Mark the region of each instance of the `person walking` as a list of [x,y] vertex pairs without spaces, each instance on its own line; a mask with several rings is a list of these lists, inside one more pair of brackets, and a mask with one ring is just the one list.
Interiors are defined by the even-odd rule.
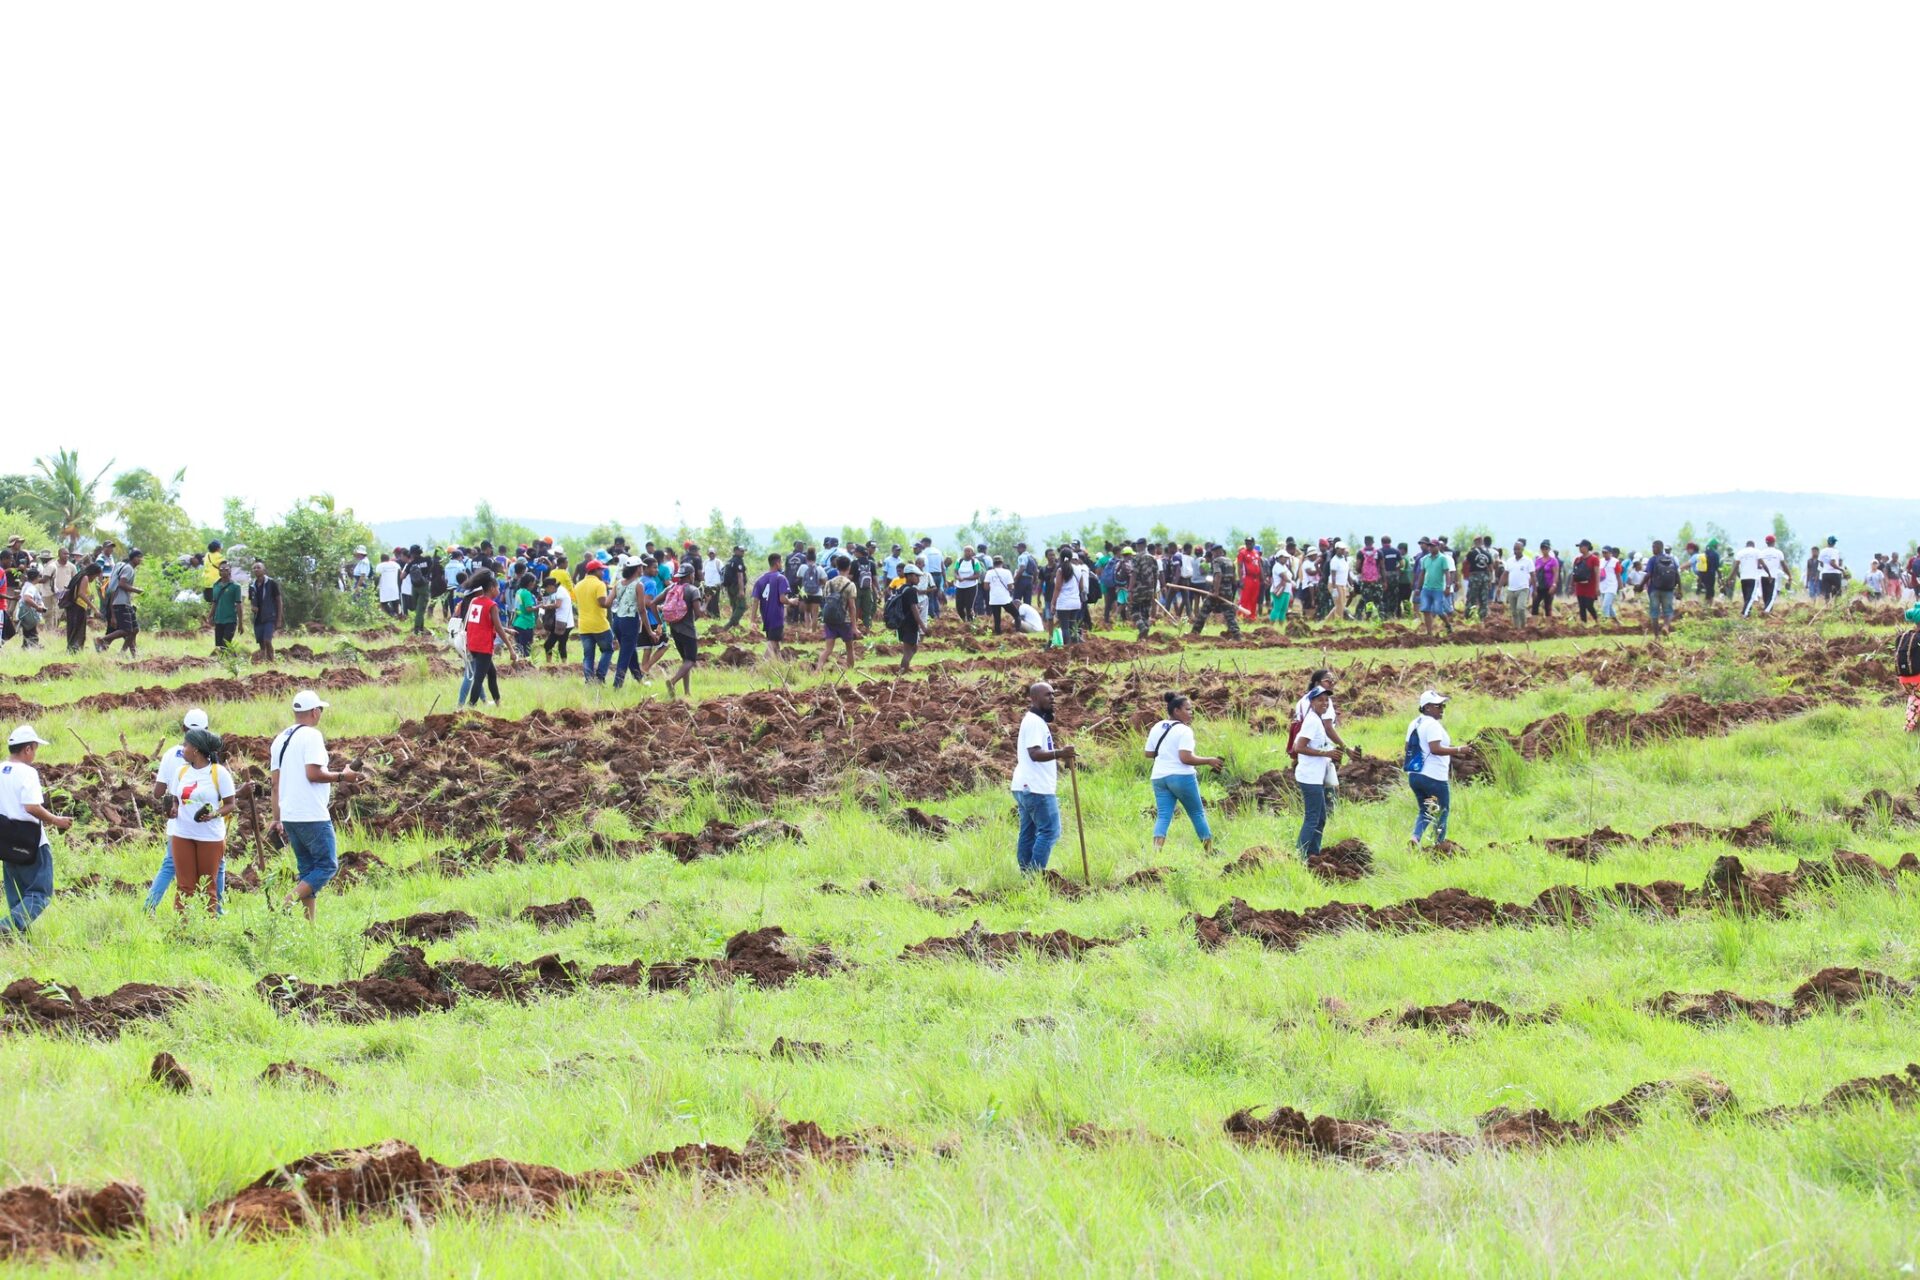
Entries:
[[1573,593],[1578,609],[1578,620],[1582,622],[1596,622],[1600,619],[1597,607],[1600,590],[1600,559],[1594,552],[1591,540],[1582,539],[1577,545],[1577,551],[1569,570]]
[[[858,605],[858,591],[852,571],[852,562],[844,552],[838,552],[832,564],[839,572],[824,584],[821,613],[824,638],[823,648],[815,668],[816,672],[824,672],[829,664],[835,642],[840,642],[843,647],[845,669],[851,671],[858,657],[855,622]],[[970,593],[962,615],[970,620],[972,615],[972,596]]]
[[1418,713],[1410,723],[1406,737],[1403,764],[1416,804],[1416,816],[1410,840],[1411,847],[1417,849],[1430,826],[1437,846],[1446,843],[1450,803],[1449,779],[1451,758],[1468,753],[1469,747],[1453,747],[1442,720],[1448,697],[1429,688],[1420,695]]
[[1320,852],[1329,812],[1329,778],[1340,751],[1329,736],[1323,715],[1331,709],[1331,691],[1316,686],[1305,695],[1308,708],[1291,746],[1296,757],[1295,779],[1303,795],[1303,822],[1295,844],[1303,860],[1309,860]]
[[686,698],[691,701],[691,674],[699,660],[697,623],[702,601],[695,574],[695,567],[690,564],[682,568],[680,579],[670,585],[659,599],[658,614],[680,660],[679,666],[668,676],[665,693],[671,698],[676,684],[680,684]]
[[1062,832],[1057,793],[1057,761],[1066,760],[1071,768],[1076,758],[1074,747],[1056,748],[1051,728],[1055,712],[1055,692],[1050,684],[1042,680],[1029,687],[1029,706],[1019,725],[1011,786],[1018,811],[1017,864],[1023,876],[1045,872],[1051,851]]
[[1493,599],[1494,579],[1498,561],[1491,536],[1477,536],[1472,539],[1464,557],[1467,585],[1464,616],[1471,621],[1477,608],[1481,624],[1488,622]]
[[222,738],[203,727],[188,730],[179,749],[182,758],[167,786],[171,800],[168,825],[170,858],[177,881],[175,909],[184,915],[191,901],[199,895],[201,879],[207,882],[207,912],[218,915],[223,905],[226,821],[235,810],[235,786],[231,772],[221,767]]
[[1130,569],[1128,599],[1138,639],[1143,641],[1148,637],[1161,591],[1159,560],[1156,549],[1149,546],[1146,538],[1137,538],[1134,543],[1134,552]]
[[274,656],[273,647],[275,635],[282,618],[283,600],[280,581],[270,576],[263,560],[255,559],[252,564],[249,583],[246,590],[252,629],[259,658],[270,661]]
[[[172,839],[178,832],[178,823],[170,817],[164,828],[165,841],[162,861],[148,891],[144,907],[149,915],[153,914],[176,879],[176,869],[173,858]],[[169,796],[173,782],[187,763],[183,740],[166,750],[157,764],[151,799],[156,803]],[[183,734],[209,729],[208,713],[199,708],[190,708],[182,719]],[[225,893],[224,863],[216,870],[214,892],[223,912]]]
[[1528,608],[1532,594],[1533,561],[1526,553],[1525,540],[1517,540],[1513,546],[1511,555],[1502,562],[1501,577],[1511,624],[1516,628],[1524,630],[1527,626]]
[[560,663],[571,662],[567,651],[574,620],[574,602],[569,588],[550,569],[542,584],[545,595],[542,608],[546,618],[543,651],[546,662],[551,664],[557,646]]
[[498,583],[492,569],[483,569],[467,580],[472,592],[465,608],[466,648],[468,654],[471,683],[466,705],[480,706],[484,690],[497,708],[501,702],[495,662],[497,647],[505,645],[512,661],[518,663],[518,657],[512,648],[513,640],[498,602]]
[[1771,614],[1777,601],[1790,587],[1791,573],[1773,535],[1765,536],[1765,544],[1761,557],[1761,572],[1760,591],[1763,602],[1763,613]]
[[613,598],[607,583],[600,575],[605,567],[598,558],[590,558],[581,567],[581,575],[573,588],[576,617],[576,633],[582,645],[584,678],[587,683],[604,683],[613,655],[610,618],[607,610]]
[[920,640],[922,623],[921,604],[922,568],[909,560],[901,566],[902,584],[889,599],[883,620],[896,634],[902,647],[902,657],[897,672],[903,675],[909,670]]
[[956,612],[963,623],[970,627],[975,617],[975,605],[981,580],[986,570],[971,545],[965,545],[953,565],[953,574]]
[[30,724],[21,724],[9,733],[7,762],[0,764],[0,818],[6,819],[0,834],[0,879],[3,883],[8,914],[0,920],[0,936],[24,934],[32,922],[42,914],[51,901],[55,888],[53,855],[44,829],[69,830],[74,819],[52,813],[46,806],[44,789],[35,764],[38,746],[46,744]]
[[70,578],[67,590],[59,598],[65,616],[67,649],[70,654],[80,654],[85,648],[89,620],[98,605],[103,583],[103,570],[97,561],[90,561]]
[[328,704],[310,690],[301,690],[291,700],[295,723],[276,737],[269,754],[273,817],[271,831],[284,837],[293,849],[299,878],[287,899],[287,905],[299,904],[310,922],[315,916],[317,894],[338,870],[336,840],[330,813],[333,783],[358,781],[367,775],[350,767],[330,771],[328,751],[319,723]]
[[1072,645],[1079,641],[1078,622],[1083,603],[1081,574],[1069,548],[1061,547],[1059,565],[1051,587],[1052,614],[1063,644]]
[[523,570],[516,578],[511,598],[511,612],[510,623],[515,651],[520,658],[531,659],[532,646],[539,615],[539,599],[535,590],[536,580],[532,570]]
[[1539,554],[1533,561],[1533,598],[1530,611],[1532,615],[1542,616],[1551,621],[1554,597],[1558,582],[1559,559],[1553,554],[1551,540],[1541,540]]
[[1443,623],[1447,636],[1451,636],[1451,614],[1456,583],[1453,557],[1430,540],[1422,538],[1421,543],[1423,552],[1420,564],[1421,588],[1419,608],[1421,615],[1423,636],[1431,637],[1433,620],[1437,617]]
[[1196,755],[1192,700],[1185,694],[1170,692],[1164,695],[1167,717],[1148,732],[1143,753],[1152,760],[1151,783],[1156,809],[1153,843],[1156,850],[1164,846],[1176,804],[1185,811],[1205,852],[1212,853],[1213,838],[1197,783],[1197,767],[1219,768],[1225,763],[1222,757]]
[[1825,608],[1831,609],[1838,601],[1842,593],[1846,579],[1849,575],[1842,555],[1837,546],[1837,538],[1830,535],[1816,553],[1820,580],[1820,594]]
[[30,567],[25,571],[24,580],[14,608],[14,616],[22,638],[23,649],[36,649],[40,647],[39,628],[48,610],[42,571],[36,567]]
[[646,608],[642,561],[629,556],[621,560],[621,582],[614,592],[611,608],[611,629],[617,649],[612,687],[621,688],[630,673],[640,684],[651,684],[650,678],[642,671],[639,654],[643,614]]
[[106,604],[110,610],[111,631],[95,642],[96,651],[103,654],[115,639],[122,640],[123,653],[130,658],[137,657],[138,617],[134,599],[143,592],[136,584],[136,573],[145,556],[142,550],[137,548],[129,550],[125,560],[114,566],[105,585]]
[[794,588],[781,569],[782,560],[778,553],[770,553],[767,558],[769,568],[754,582],[751,594],[758,607],[758,618],[765,640],[764,654],[768,661],[777,661],[781,658],[780,647],[783,640],[786,617],[786,603]]
[[211,619],[216,653],[230,647],[237,631],[241,612],[242,588],[233,578],[231,565],[223,562],[216,572],[216,579],[209,593]]
[[1681,570],[1677,558],[1666,552],[1664,542],[1656,539],[1651,544],[1651,552],[1646,562],[1644,584],[1648,600],[1650,631],[1655,637],[1671,632],[1675,611],[1674,596],[1681,580]]
[[727,598],[729,609],[729,618],[725,625],[728,630],[737,628],[748,607],[747,569],[745,562],[745,548],[735,545],[722,573],[721,583]]
[[[1294,572],[1290,558],[1285,553],[1274,556],[1270,572],[1270,597],[1269,618],[1271,622],[1282,624],[1286,623],[1293,596]],[[1380,585],[1376,582],[1376,594]]]
[[1015,600],[1015,578],[1004,562],[1003,557],[995,556],[983,580],[983,588],[986,593],[987,608],[992,617],[993,631],[995,635],[1001,634],[1003,617],[1008,613]]

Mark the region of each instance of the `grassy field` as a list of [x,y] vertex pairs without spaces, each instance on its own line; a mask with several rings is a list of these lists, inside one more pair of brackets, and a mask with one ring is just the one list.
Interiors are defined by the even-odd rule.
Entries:
[[[1550,887],[1672,880],[1697,888],[1721,855],[1773,872],[1850,849],[1890,867],[1920,833],[1868,791],[1915,797],[1920,759],[1885,685],[1809,684],[1752,655],[1762,629],[1709,621],[1690,625],[1649,680],[1618,688],[1552,665],[1647,643],[1614,633],[1497,650],[1549,670],[1522,690],[1465,690],[1447,711],[1455,738],[1690,694],[1722,707],[1804,689],[1815,701],[1791,716],[1633,744],[1575,739],[1455,792],[1449,860],[1408,850],[1409,793],[1339,806],[1326,836],[1369,846],[1372,873],[1337,885],[1312,876],[1291,853],[1299,814],[1288,806],[1222,812],[1226,780],[1203,782],[1219,841],[1208,857],[1181,819],[1156,853],[1138,736],[1091,739],[1079,785],[1094,892],[1071,896],[1016,874],[1012,809],[1001,785],[924,804],[958,825],[943,837],[902,830],[855,780],[772,808],[804,833],[684,864],[662,854],[596,857],[581,836],[648,837],[621,815],[553,814],[561,856],[448,878],[430,860],[454,838],[342,836],[391,869],[324,898],[312,927],[240,892],[223,920],[146,917],[137,896],[105,887],[59,895],[26,940],[0,945],[0,978],[58,980],[93,996],[135,980],[187,987],[188,1001],[109,1040],[22,1029],[0,1036],[0,1185],[135,1183],[145,1189],[147,1229],[41,1265],[74,1274],[303,1276],[1117,1274],[1856,1275],[1920,1264],[1920,1111],[1877,1100],[1765,1124],[1727,1113],[1702,1122],[1671,1099],[1611,1139],[1367,1162],[1237,1143],[1222,1126],[1243,1107],[1467,1134],[1495,1106],[1574,1118],[1643,1082],[1712,1076],[1748,1111],[1816,1102],[1834,1085],[1920,1061],[1920,1008],[1882,995],[1776,1026],[1745,1018],[1697,1026],[1648,1009],[1659,993],[1728,991],[1778,1001],[1829,965],[1920,977],[1920,875],[1883,887],[1842,879],[1801,894],[1780,914],[1699,909],[1658,917],[1603,903],[1585,922],[1317,934],[1289,953],[1242,939],[1204,950],[1192,922],[1237,897],[1260,909],[1403,901],[1450,887],[1522,905]],[[391,1212],[261,1239],[205,1230],[199,1211],[298,1155],[398,1138],[448,1166],[497,1156],[575,1171],[621,1169],[687,1142],[742,1147],[783,1119],[874,1138],[871,1155],[731,1181],[663,1173],[535,1213]],[[357,1025],[278,1014],[253,984],[270,972],[328,984],[362,977],[391,949],[362,935],[375,922],[448,909],[471,913],[478,927],[424,946],[427,959],[507,964],[550,953],[591,966],[717,955],[733,934],[774,924],[847,963],[775,989],[700,981],[681,992],[587,985],[521,1002],[464,998],[450,1010]],[[90,654],[56,679],[34,674],[64,653],[0,653],[0,691],[37,703],[49,762],[168,740],[186,703],[83,711],[80,697],[227,676],[217,665],[142,675]],[[454,682],[423,651],[360,665],[395,679],[330,694],[329,736],[382,733],[452,703]],[[1078,688],[1141,676],[1177,688],[1212,672],[1292,689],[1324,655],[1308,640],[1284,649],[1189,648],[1122,666],[1068,669]],[[1076,958],[903,960],[904,947],[980,924],[1114,941]],[[1570,861],[1539,841],[1607,826],[1637,838],[1668,822],[1734,826],[1771,817],[1767,844],[1736,849],[1719,836],[1612,848],[1597,862]],[[624,707],[659,695],[509,673],[503,713]],[[146,883],[160,858],[159,835],[145,841],[56,843],[59,874]],[[1198,743],[1245,779],[1286,764],[1279,738],[1239,717],[1201,717]],[[1345,718],[1347,738],[1396,759],[1414,691],[1374,676],[1379,713]],[[1515,1017],[1452,1031],[1373,1023],[1376,1015],[1463,998],[1495,1002]],[[1328,651],[1325,663],[1349,674],[1431,660],[1464,672],[1493,648]],[[285,695],[206,701],[218,730],[259,736],[285,725]],[[962,653],[927,653],[1017,708],[1044,655],[969,670]],[[672,789],[661,829],[756,818],[698,787]],[[701,700],[816,679],[798,667],[700,673]],[[1789,649],[1894,632],[1802,617],[1763,629]],[[578,895],[593,902],[593,919],[543,932],[518,913]],[[266,1064],[290,1060],[326,1073],[337,1093],[260,1082]],[[149,1082],[148,1063],[171,1052],[195,1082],[184,1095]],[[1054,868],[1080,878],[1071,802]],[[201,655],[202,641],[158,640],[142,657]],[[779,1037],[822,1045],[817,1058],[769,1055]],[[1225,873],[1226,864],[1257,846],[1276,851],[1257,870]],[[886,659],[867,658],[855,679],[888,680]],[[1149,866],[1166,868],[1157,884],[1118,885]],[[672,777],[688,762],[649,758],[645,769]],[[937,902],[963,886],[980,900],[957,909]],[[325,654],[280,669],[321,677]]]

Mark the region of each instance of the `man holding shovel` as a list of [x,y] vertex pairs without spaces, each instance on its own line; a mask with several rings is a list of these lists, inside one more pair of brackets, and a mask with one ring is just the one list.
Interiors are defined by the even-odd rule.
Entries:
[[1020,818],[1016,852],[1019,868],[1024,876],[1045,871],[1050,854],[1062,831],[1057,792],[1057,761],[1065,759],[1071,768],[1076,758],[1072,745],[1056,749],[1050,725],[1054,716],[1055,694],[1051,685],[1043,681],[1030,686],[1028,708],[1019,726],[1011,786]]

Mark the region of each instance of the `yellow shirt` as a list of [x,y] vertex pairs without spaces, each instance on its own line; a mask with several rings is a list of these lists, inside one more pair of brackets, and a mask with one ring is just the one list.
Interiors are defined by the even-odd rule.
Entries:
[[219,576],[219,570],[225,559],[223,554],[219,552],[209,552],[204,556],[201,574],[204,586],[210,587],[217,584]]
[[596,634],[610,630],[607,611],[602,601],[608,587],[596,576],[588,576],[571,589],[576,608],[576,632],[583,634]]
[[573,578],[568,570],[562,567],[555,567],[548,570],[546,576],[552,577],[561,590],[567,591],[571,595],[574,584]]

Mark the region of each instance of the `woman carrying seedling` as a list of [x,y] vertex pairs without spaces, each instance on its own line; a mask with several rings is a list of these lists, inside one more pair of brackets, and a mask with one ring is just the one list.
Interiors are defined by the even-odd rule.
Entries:
[[1430,688],[1420,695],[1419,713],[1410,723],[1405,742],[1403,765],[1416,802],[1416,815],[1410,842],[1416,850],[1430,825],[1437,845],[1445,844],[1450,806],[1450,766],[1452,757],[1466,754],[1470,748],[1453,746],[1441,721],[1448,698]]
[[222,738],[204,728],[189,729],[181,746],[182,763],[167,786],[172,799],[170,849],[176,881],[175,906],[184,915],[189,901],[199,893],[201,879],[207,880],[207,911],[216,914],[220,906],[217,882],[225,847],[226,819],[235,809],[235,787],[231,772],[220,765]]
[[1224,762],[1221,757],[1195,755],[1196,740],[1192,725],[1194,712],[1189,696],[1171,692],[1164,695],[1168,718],[1158,723],[1148,734],[1144,754],[1153,760],[1151,779],[1156,809],[1153,843],[1157,850],[1164,846],[1176,804],[1184,809],[1204,850],[1211,854],[1213,838],[1197,784],[1197,766],[1219,768]]

